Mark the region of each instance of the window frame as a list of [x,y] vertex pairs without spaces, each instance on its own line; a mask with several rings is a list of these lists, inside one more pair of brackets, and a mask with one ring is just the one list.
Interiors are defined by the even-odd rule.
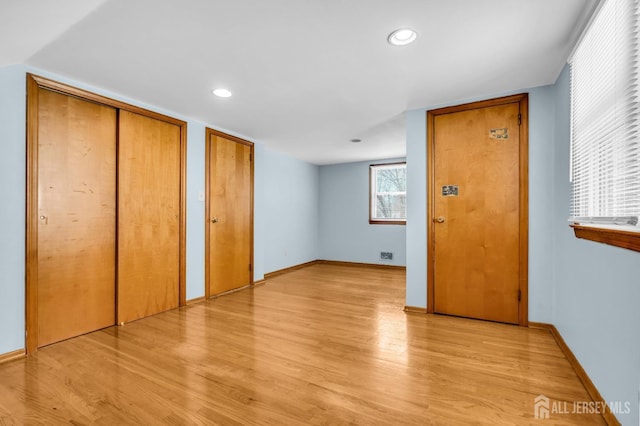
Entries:
[[[374,170],[376,167],[391,166],[398,166],[403,165],[406,172],[406,160],[401,162],[384,163],[370,164],[369,167],[369,224],[380,225],[406,225],[406,204],[405,207],[405,219],[399,219],[395,218],[393,219],[382,219],[373,217],[373,202],[374,198],[373,189],[373,184]],[[405,198],[406,196],[406,189],[405,191]]]
[[[590,223],[588,218],[571,217],[569,226],[573,229],[575,237],[640,252],[640,227],[605,225],[601,225],[597,223]],[[596,21],[606,2],[601,2],[594,12],[588,26],[584,31],[569,60],[570,71],[572,74],[574,65],[573,58],[575,52],[579,50],[582,43],[585,37],[591,29],[592,23]],[[572,85],[572,92],[570,96],[571,110],[571,133],[572,137],[571,146],[572,156],[571,160],[572,178],[573,180],[573,168],[574,132],[573,128],[574,124],[574,94]],[[634,81],[640,84],[640,78],[636,73]],[[636,61],[640,61],[640,54],[635,53],[635,57]],[[571,201],[573,207],[573,198],[575,195],[572,188]],[[640,40],[636,40],[636,45],[640,44]],[[572,215],[576,213],[572,210]]]

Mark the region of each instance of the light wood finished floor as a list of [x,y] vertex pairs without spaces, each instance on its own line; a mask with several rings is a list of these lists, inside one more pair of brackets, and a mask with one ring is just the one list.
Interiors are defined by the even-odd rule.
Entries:
[[157,315],[118,327],[113,327],[43,348],[32,357],[0,365],[0,424],[271,424],[458,425],[571,424],[580,425],[605,424],[598,415],[552,414],[551,420],[534,420],[534,398],[541,393],[556,401],[589,401],[589,397],[549,332],[451,317],[403,313],[405,276],[402,271],[318,264],[274,278],[265,285]]

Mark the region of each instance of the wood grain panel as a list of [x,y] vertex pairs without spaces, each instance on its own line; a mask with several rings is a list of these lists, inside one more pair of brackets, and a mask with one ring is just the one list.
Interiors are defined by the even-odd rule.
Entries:
[[180,258],[181,150],[180,126],[127,111],[120,111],[119,128],[118,230],[118,309],[118,323],[128,322],[179,306]]
[[38,121],[38,219],[37,239],[38,297],[38,347],[115,324],[115,253],[116,151],[116,111],[112,108],[46,90],[40,90]]
[[[443,217],[444,223],[433,222],[434,254],[434,312],[512,323],[519,323],[520,233],[519,128],[518,119],[520,111],[519,104],[515,102],[506,104],[437,115],[434,119],[434,145],[433,156],[434,178],[432,182],[434,218]],[[446,196],[441,192],[444,185],[458,185],[458,196]]]
[[550,420],[534,419],[534,400],[540,393],[571,408],[573,401],[590,401],[590,397],[551,335],[547,331],[439,315],[407,314],[401,310],[405,300],[405,272],[398,270],[319,264],[273,278],[268,284],[146,318],[123,327],[113,327],[53,345],[38,352],[37,356],[0,365],[0,424],[63,424],[324,425],[581,425],[604,425],[601,415],[584,413],[551,414]]
[[616,229],[600,228],[574,224],[569,226],[571,226],[576,237],[601,243],[615,246],[640,252],[640,233]]
[[253,145],[245,142],[236,140],[226,135],[208,131],[209,156],[208,217],[208,281],[207,296],[217,295],[252,284],[252,275],[253,201],[252,185],[253,175],[252,155]]

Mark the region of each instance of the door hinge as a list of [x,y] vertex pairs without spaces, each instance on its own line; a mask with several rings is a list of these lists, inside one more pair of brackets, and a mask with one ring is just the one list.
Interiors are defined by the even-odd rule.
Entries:
[[252,270],[252,264],[249,264],[249,269],[248,267],[250,273]]
[[522,301],[521,300],[522,293],[521,290],[518,290],[518,301]]
[[253,161],[253,154],[250,154],[249,156],[249,160],[250,162]]
[[522,119],[522,114],[519,113],[518,116],[518,125],[521,125]]

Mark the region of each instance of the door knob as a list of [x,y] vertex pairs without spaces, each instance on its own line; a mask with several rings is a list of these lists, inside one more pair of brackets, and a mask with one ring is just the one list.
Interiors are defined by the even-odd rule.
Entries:
[[211,219],[211,220],[212,223],[216,223],[220,220],[216,217],[215,217]]
[[445,222],[445,218],[443,216],[439,216],[438,218],[434,220],[435,222],[439,223],[443,223]]

